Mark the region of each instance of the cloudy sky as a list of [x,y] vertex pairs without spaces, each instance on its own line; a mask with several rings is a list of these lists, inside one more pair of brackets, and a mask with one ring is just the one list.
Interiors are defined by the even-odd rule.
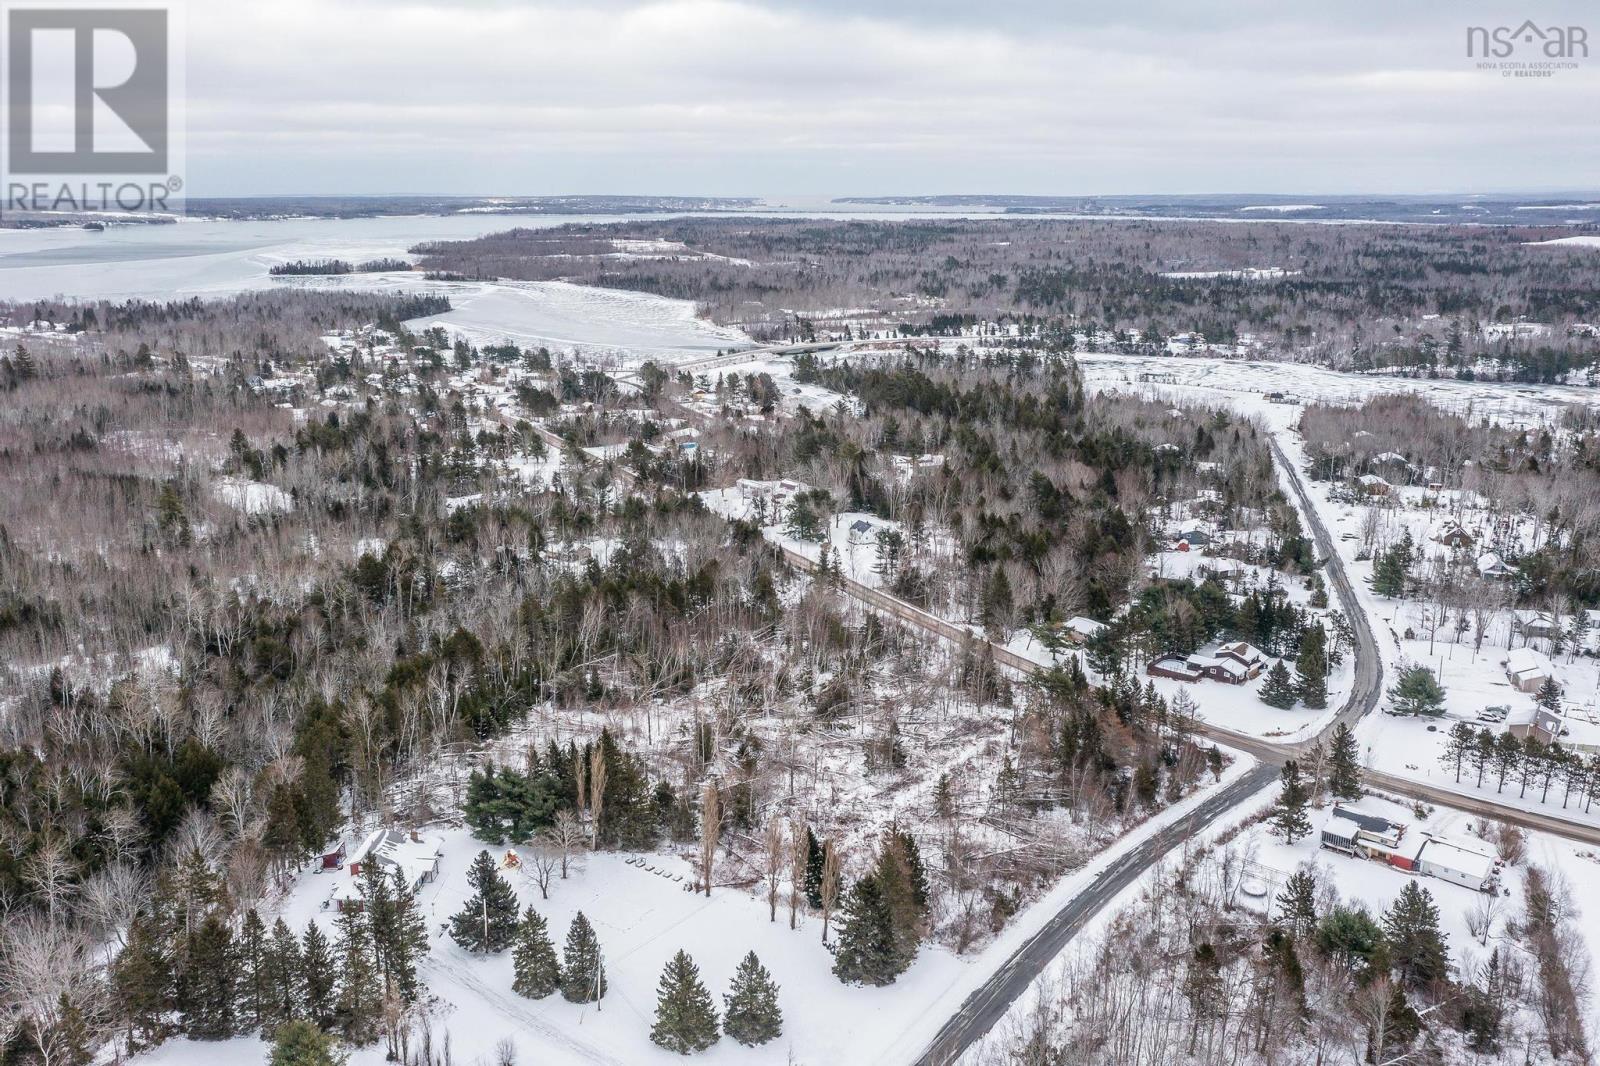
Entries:
[[[1328,5],[1275,0],[758,0],[566,0],[551,3],[492,0],[192,0],[188,5],[188,169],[191,195],[342,193],[809,195],[945,193],[1433,192],[1596,189],[1600,177],[1600,9],[1589,3],[1524,4],[1478,0],[1342,0]],[[1466,27],[1527,20],[1594,27],[1594,59],[1547,79],[1516,79],[1476,68],[1466,55]]]

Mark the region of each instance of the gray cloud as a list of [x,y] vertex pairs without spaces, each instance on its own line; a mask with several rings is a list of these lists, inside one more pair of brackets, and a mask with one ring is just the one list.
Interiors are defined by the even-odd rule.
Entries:
[[[527,5],[491,1],[408,3],[219,0],[189,7],[190,190],[198,196],[280,192],[636,192],[780,195],[828,193],[981,192],[1419,191],[1592,186],[1600,152],[1593,101],[1600,97],[1600,51],[1583,69],[1532,82],[1473,69],[1463,52],[1467,23],[1504,21],[1504,8],[1472,0],[1452,5],[1351,0],[1322,9],[1249,0],[1203,6],[1158,0],[1118,4],[1011,3],[987,6],[949,0],[761,4],[706,0]],[[1583,23],[1582,6],[1559,3],[1533,14],[1543,22]]]

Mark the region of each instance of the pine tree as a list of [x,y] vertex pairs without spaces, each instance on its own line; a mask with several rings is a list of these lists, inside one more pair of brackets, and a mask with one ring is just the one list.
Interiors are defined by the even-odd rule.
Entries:
[[166,1018],[173,1002],[173,975],[169,960],[161,940],[157,924],[141,912],[131,921],[126,945],[112,966],[112,990],[117,1014],[125,1030],[130,1050],[157,1044],[167,1036]]
[[1311,828],[1307,812],[1308,795],[1296,761],[1290,760],[1284,764],[1281,774],[1282,787],[1272,817],[1273,823],[1289,845],[1310,833]]
[[473,952],[500,952],[510,945],[515,935],[518,918],[517,899],[509,883],[499,873],[488,851],[481,851],[469,871],[468,879],[475,891],[461,911],[451,918],[451,936],[459,945]]
[[1316,929],[1318,918],[1316,911],[1316,878],[1310,870],[1302,868],[1297,870],[1286,880],[1284,888],[1277,898],[1278,920],[1297,938],[1307,937]]
[[337,997],[336,968],[330,942],[315,921],[309,921],[302,938],[300,957],[301,972],[299,981],[303,1016],[322,1031],[331,1030],[336,1021]]
[[87,1020],[78,1005],[63,991],[58,998],[57,1015],[53,1038],[53,1052],[49,1060],[51,1066],[90,1066],[94,1058],[94,1043],[91,1038]]
[[288,1022],[300,1017],[300,991],[302,968],[299,941],[281,917],[275,923],[265,948],[262,967],[264,995],[261,1006],[262,1026],[263,1035],[269,1035]]
[[530,906],[526,911],[518,927],[513,948],[514,968],[515,974],[513,990],[524,997],[536,999],[547,997],[560,986],[560,966],[553,943],[549,936],[546,920]]
[[236,982],[237,972],[231,930],[219,915],[213,914],[206,917],[188,938],[185,963],[184,1000],[182,1008],[184,1030],[194,1040],[225,1040],[235,1034]]
[[1437,716],[1444,712],[1444,691],[1438,682],[1432,670],[1422,666],[1411,666],[1403,669],[1396,682],[1387,692],[1394,710],[1397,714]]
[[275,1043],[267,1066],[342,1066],[345,1056],[337,1048],[332,1038],[308,1022],[298,1021],[289,1023],[279,1029],[275,1036]]
[[606,989],[603,963],[598,942],[592,927],[580,910],[571,922],[565,943],[561,971],[561,989],[563,997],[570,1002],[581,1003],[596,1001],[604,996]]
[[1327,705],[1327,677],[1326,632],[1320,624],[1314,623],[1306,627],[1301,636],[1299,652],[1296,659],[1296,688],[1299,699],[1310,709],[1324,709]]
[[1421,989],[1447,977],[1449,973],[1449,959],[1445,936],[1440,930],[1438,909],[1429,891],[1414,881],[1407,883],[1383,917],[1383,925],[1388,938],[1392,963],[1395,969],[1410,986]]
[[705,1050],[715,1044],[719,1038],[717,1013],[710,995],[700,977],[698,967],[681,948],[667,963],[660,978],[655,1021],[650,1034],[652,1042],[665,1049],[684,1055]]
[[379,962],[386,988],[396,993],[407,1003],[416,1002],[420,991],[416,970],[418,961],[428,953],[429,943],[426,922],[417,905],[415,896],[400,871],[395,869],[390,894],[391,905]]
[[377,1039],[382,1003],[382,990],[366,924],[358,912],[351,910],[342,913],[338,920],[338,937],[339,983],[337,1005],[337,1021],[339,1033],[346,1042],[358,1047],[368,1045]]
[[1404,594],[1409,562],[1409,551],[1402,545],[1398,544],[1380,553],[1374,565],[1373,589],[1378,595],[1390,598],[1398,598]]
[[752,950],[741,961],[731,984],[729,993],[724,995],[724,1031],[738,1043],[748,1046],[765,1044],[782,1034],[782,1015],[777,1001],[778,987]]
[[1362,795],[1361,774],[1358,758],[1358,748],[1354,730],[1346,723],[1340,723],[1333,735],[1328,767],[1329,790],[1335,799],[1346,800],[1357,800]]
[[1288,709],[1293,707],[1297,701],[1296,689],[1289,673],[1281,659],[1268,672],[1260,690],[1260,699],[1269,706],[1281,709]]

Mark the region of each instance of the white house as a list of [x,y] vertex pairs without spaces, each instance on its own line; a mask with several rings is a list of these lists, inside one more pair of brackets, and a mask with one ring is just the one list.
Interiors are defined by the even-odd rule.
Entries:
[[1547,656],[1534,649],[1525,647],[1510,650],[1505,664],[1506,676],[1514,688],[1524,693],[1536,693],[1546,681],[1554,677],[1554,668]]
[[1505,563],[1499,554],[1492,552],[1486,552],[1479,555],[1476,565],[1481,576],[1491,578],[1508,578],[1513,576],[1517,573],[1517,569]]

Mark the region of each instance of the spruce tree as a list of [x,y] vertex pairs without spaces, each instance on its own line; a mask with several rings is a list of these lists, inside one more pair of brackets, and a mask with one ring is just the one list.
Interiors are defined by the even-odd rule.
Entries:
[[833,973],[843,982],[878,985],[891,984],[900,971],[891,908],[885,900],[877,879],[869,876],[857,880],[844,900],[839,921]]
[[237,955],[240,970],[239,977],[238,1025],[241,1031],[262,1032],[263,1005],[266,999],[265,955],[267,946],[266,930],[256,910],[252,908],[245,914],[237,942]]
[[1260,699],[1269,706],[1281,709],[1293,708],[1298,699],[1293,681],[1282,660],[1278,660],[1268,672],[1260,690]]
[[1379,554],[1374,564],[1373,589],[1378,595],[1390,598],[1398,598],[1404,594],[1409,561],[1408,554],[1401,545],[1396,545]]
[[172,1005],[173,977],[168,957],[161,940],[157,924],[141,911],[131,922],[125,947],[112,966],[112,991],[116,1012],[124,1028],[130,1051],[158,1044],[167,1034],[166,1019]]
[[513,947],[514,969],[515,974],[513,990],[524,997],[538,999],[548,996],[560,986],[560,966],[553,943],[549,935],[546,920],[530,906],[526,911],[518,927]]
[[748,1046],[765,1044],[782,1034],[782,1015],[777,1001],[778,987],[752,950],[741,960],[728,992],[724,997],[724,1031],[738,1043]]
[[655,1021],[650,1034],[652,1042],[665,1049],[684,1055],[705,1050],[715,1044],[719,1038],[717,1013],[709,993],[701,979],[696,964],[681,948],[667,963],[660,978]]
[[1358,746],[1353,729],[1346,723],[1340,723],[1333,735],[1328,767],[1329,790],[1335,799],[1354,800],[1362,796],[1361,773],[1358,758]]
[[262,965],[264,993],[261,1008],[263,1036],[269,1036],[286,1023],[300,1017],[300,992],[302,969],[299,941],[281,917],[275,923],[265,948]]
[[1414,988],[1424,988],[1447,977],[1449,973],[1449,959],[1445,936],[1439,927],[1439,911],[1429,891],[1411,880],[1401,891],[1383,918],[1383,925],[1389,942],[1392,965],[1404,980]]
[[806,860],[803,889],[807,903],[814,911],[822,908],[821,887],[823,879],[824,849],[809,825],[806,828]]
[[1547,677],[1536,694],[1535,701],[1537,705],[1553,714],[1559,714],[1561,710],[1562,690],[1553,677]]
[[50,1059],[51,1066],[89,1066],[93,1062],[95,1042],[91,1038],[87,1020],[79,1006],[63,991],[57,1001],[57,1019],[55,1025],[53,1041],[53,1053]]
[[327,938],[315,921],[309,921],[302,938],[300,957],[300,985],[302,1016],[323,1031],[331,1030],[336,1020],[337,996],[336,967],[331,946]]
[[235,1035],[235,1020],[237,963],[234,955],[232,934],[226,922],[216,913],[203,919],[188,939],[185,963],[185,992],[182,1010],[184,1030],[192,1040],[225,1040]]
[[461,946],[472,952],[500,952],[510,945],[515,935],[518,918],[517,900],[512,887],[498,872],[493,859],[487,851],[481,851],[469,871],[468,879],[475,891],[461,911],[451,918],[451,936]]
[[599,944],[592,927],[580,910],[572,921],[566,938],[560,974],[562,996],[570,1002],[583,1003],[596,1001],[604,996],[606,985]]
[[1299,653],[1296,658],[1296,688],[1299,699],[1310,709],[1324,709],[1327,705],[1327,677],[1326,632],[1320,624],[1314,623],[1306,627],[1301,637]]
[[1272,817],[1273,823],[1289,845],[1310,833],[1311,827],[1307,813],[1308,794],[1296,761],[1290,759],[1282,768],[1281,777],[1282,787]]
[[338,920],[338,936],[339,983],[337,1001],[337,1024],[339,1033],[346,1042],[358,1047],[368,1045],[377,1039],[382,1005],[382,990],[366,924],[358,912],[351,910],[342,913]]

